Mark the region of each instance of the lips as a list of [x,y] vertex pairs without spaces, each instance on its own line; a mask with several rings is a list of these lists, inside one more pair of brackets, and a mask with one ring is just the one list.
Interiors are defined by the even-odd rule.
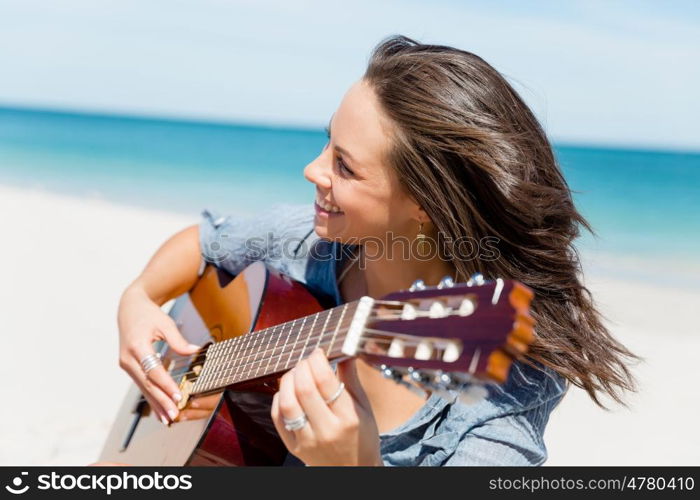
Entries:
[[319,211],[329,214],[343,214],[342,210],[337,206],[330,203],[317,196],[315,201],[315,205]]
[[325,217],[337,217],[343,215],[343,212],[331,212],[326,210],[322,207],[316,202],[314,202],[315,213],[320,216]]

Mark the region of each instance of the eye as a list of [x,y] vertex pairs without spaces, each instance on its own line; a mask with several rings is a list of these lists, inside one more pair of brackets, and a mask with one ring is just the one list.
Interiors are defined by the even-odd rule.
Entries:
[[[354,173],[343,161],[339,156],[336,160],[336,164],[341,172],[343,172],[347,175],[354,175]],[[324,130],[328,139],[328,141],[324,147],[324,149],[327,147],[330,141],[330,130],[327,125]]]
[[336,161],[337,164],[340,171],[345,173],[347,175],[354,175],[354,172],[350,169],[347,166],[342,160],[342,158],[338,157]]

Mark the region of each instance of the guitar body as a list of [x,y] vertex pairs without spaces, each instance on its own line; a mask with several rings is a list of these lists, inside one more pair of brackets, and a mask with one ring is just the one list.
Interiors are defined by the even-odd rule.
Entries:
[[[175,422],[166,427],[150,409],[135,384],[130,388],[121,406],[98,461],[138,465],[169,466],[221,466],[282,465],[288,453],[275,429],[270,416],[270,405],[278,384],[278,375],[251,380],[211,393],[191,397]],[[191,291],[177,299],[170,312],[184,337],[191,343],[201,345],[222,341],[318,312],[324,309],[317,299],[302,284],[268,268],[260,261],[250,265],[234,278],[225,271],[209,265]],[[187,358],[179,356],[163,344],[162,357],[164,367],[175,375],[187,369]]]

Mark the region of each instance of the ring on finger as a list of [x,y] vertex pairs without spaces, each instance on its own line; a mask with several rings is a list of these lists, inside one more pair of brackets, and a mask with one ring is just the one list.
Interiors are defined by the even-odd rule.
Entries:
[[337,389],[333,395],[324,402],[329,406],[338,399],[342,393],[345,387],[345,384],[341,381]]
[[140,363],[143,370],[146,375],[149,371],[162,364],[161,357],[160,353],[153,353],[145,356],[141,359]]
[[292,419],[287,419],[283,417],[283,422],[286,430],[290,431],[294,431],[298,430],[302,428],[307,424],[308,420],[306,415],[303,412],[302,415],[296,418]]

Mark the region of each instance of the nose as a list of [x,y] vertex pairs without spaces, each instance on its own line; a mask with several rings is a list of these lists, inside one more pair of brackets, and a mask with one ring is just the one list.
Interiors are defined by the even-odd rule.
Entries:
[[331,179],[331,173],[329,153],[327,146],[316,158],[305,167],[304,172],[304,176],[307,180],[323,190],[327,191],[331,189],[332,184]]

